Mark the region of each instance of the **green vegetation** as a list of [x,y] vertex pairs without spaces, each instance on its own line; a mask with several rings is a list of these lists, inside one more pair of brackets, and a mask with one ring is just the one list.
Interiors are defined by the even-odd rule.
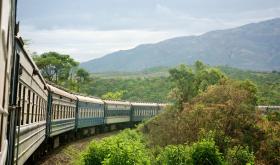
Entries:
[[[34,55],[33,58],[40,70],[43,76],[49,81],[64,87],[74,92],[77,92],[104,98],[105,99],[110,99],[136,101],[151,102],[168,102],[173,101],[170,91],[174,84],[178,85],[178,89],[173,88],[173,94],[178,95],[181,94],[175,91],[189,90],[187,98],[188,97],[192,98],[191,94],[195,95],[206,90],[207,86],[215,83],[221,78],[226,76],[232,79],[239,80],[249,80],[256,84],[257,90],[257,96],[258,104],[263,105],[280,105],[280,72],[275,71],[271,72],[261,72],[247,71],[223,66],[214,68],[207,66],[200,62],[196,62],[194,66],[190,67],[183,65],[179,66],[178,70],[165,67],[158,67],[147,69],[141,72],[129,73],[102,73],[90,75],[87,71],[78,67],[78,63],[68,55],[64,55],[54,52],[48,52],[41,55]],[[179,86],[179,84],[186,81],[195,81],[197,86],[187,86],[191,83],[184,83],[188,85]],[[182,80],[177,79],[180,75],[185,75]],[[186,96],[181,96],[185,102]],[[178,73],[169,74],[176,71]]]
[[[157,67],[157,68],[148,69],[142,72],[132,73],[113,73],[93,74],[93,80],[89,83],[90,85],[87,84],[88,88],[82,92],[86,93],[90,95],[101,96],[109,92],[126,91],[121,99],[136,101],[168,102],[172,101],[171,97],[167,97],[173,85],[169,77],[168,68]],[[255,84],[257,88],[257,99],[259,105],[280,105],[280,72],[264,72],[246,71],[229,67],[225,67],[209,68],[209,66],[204,66],[209,69],[210,69],[212,73],[207,73],[204,78],[207,78],[203,81],[211,81],[212,76],[209,76],[213,74],[218,70],[220,70],[219,74],[225,75],[231,79],[240,80],[249,80]],[[204,82],[202,82],[201,89],[203,86]],[[195,66],[192,67],[194,72]]]
[[147,149],[143,142],[143,137],[135,131],[126,130],[121,133],[115,136],[102,139],[101,141],[92,141],[85,153],[82,154],[81,164],[90,165],[99,165],[103,164],[108,165],[147,165],[151,164],[149,152],[147,152]]
[[85,85],[87,84],[91,81],[90,74],[85,70],[81,68],[78,68],[78,62],[73,59],[68,55],[60,54],[56,52],[48,52],[40,55],[35,54],[32,56],[36,64],[40,70],[42,74],[47,80],[48,81],[64,87],[72,91],[77,92],[84,91],[87,86]]
[[167,107],[165,111],[159,115],[141,124],[133,131],[127,130],[119,135],[105,139],[101,142],[92,142],[87,151],[83,155],[80,163],[85,164],[94,164],[91,162],[97,162],[97,164],[145,164],[166,165],[219,164],[223,165],[228,164],[234,165],[245,164],[279,164],[280,160],[280,118],[279,112],[273,111],[263,114],[255,109],[259,97],[257,87],[252,81],[246,80],[233,80],[222,74],[219,70],[207,67],[200,62],[196,62],[196,66],[192,68],[182,65],[169,71],[170,75],[167,79],[171,85],[170,86],[169,100],[173,100],[173,104]]

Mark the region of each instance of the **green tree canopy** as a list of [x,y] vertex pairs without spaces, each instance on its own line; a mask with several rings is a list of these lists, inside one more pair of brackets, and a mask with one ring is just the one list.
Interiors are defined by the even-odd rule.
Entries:
[[179,107],[179,111],[183,109],[183,103],[187,103],[188,102],[194,97],[198,94],[206,90],[209,85],[213,85],[218,83],[221,79],[225,77],[220,70],[213,68],[209,68],[201,62],[197,61],[194,66],[194,70],[187,66],[182,64],[177,68],[176,68],[169,70],[170,75],[169,77],[171,81],[172,83],[173,81],[173,88],[170,94],[171,97],[175,98],[176,102],[176,103]]
[[60,53],[54,52],[48,52],[47,53],[43,53],[43,54],[38,56],[38,55],[33,56],[33,58],[37,65],[41,71],[42,75],[50,81],[58,83],[61,80],[67,80],[69,77],[71,69],[78,66],[78,62],[73,59],[68,55],[58,54]]
[[118,91],[114,92],[109,92],[101,96],[103,97],[100,98],[107,100],[121,100],[122,99],[125,92],[126,91]]

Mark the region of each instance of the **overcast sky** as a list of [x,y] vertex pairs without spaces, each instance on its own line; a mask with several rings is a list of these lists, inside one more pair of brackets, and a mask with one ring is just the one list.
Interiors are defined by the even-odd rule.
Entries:
[[40,53],[48,51],[55,51],[71,55],[74,58],[79,61],[85,61],[103,56],[114,51],[129,49],[144,43],[154,43],[166,39],[178,36],[189,35],[198,35],[213,30],[229,28],[253,22],[256,22],[277,17],[280,17],[280,0],[18,0],[18,19],[20,22],[20,32],[24,39],[31,39],[29,51]]

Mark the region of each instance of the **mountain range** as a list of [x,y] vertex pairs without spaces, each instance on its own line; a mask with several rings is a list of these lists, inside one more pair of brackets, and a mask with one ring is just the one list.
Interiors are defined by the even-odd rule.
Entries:
[[98,59],[94,59],[80,64],[80,66],[91,72],[104,72],[119,71],[132,72],[159,66],[175,66],[179,64],[193,64],[196,60],[200,60],[209,65],[224,65],[243,69],[261,71],[265,71],[280,70],[280,18],[273,19],[257,23],[253,23],[230,29],[213,31],[197,36],[186,36],[169,39],[153,44],[146,44],[140,45],[132,49],[113,52]]

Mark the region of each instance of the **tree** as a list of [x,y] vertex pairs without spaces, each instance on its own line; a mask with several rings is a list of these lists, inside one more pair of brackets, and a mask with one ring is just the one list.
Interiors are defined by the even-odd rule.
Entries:
[[174,104],[178,106],[179,110],[182,110],[183,108],[183,103],[189,102],[196,94],[195,85],[194,86],[195,76],[191,69],[189,68],[185,65],[181,65],[177,68],[172,69],[169,71],[170,75],[169,77],[171,80],[172,83],[173,81],[173,88],[170,93],[171,97],[175,98],[176,103]]
[[101,96],[102,99],[109,100],[121,100],[122,99],[125,92],[126,91],[117,91],[115,92],[109,92]]
[[89,72],[88,72],[84,69],[83,68],[79,68],[76,73],[76,75],[78,83],[87,81],[88,79],[89,81],[90,76]]
[[60,53],[54,52],[46,52],[48,53],[43,53],[43,54],[39,56],[37,55],[33,56],[33,58],[35,62],[41,71],[42,75],[48,80],[57,83],[59,83],[59,81],[66,80],[68,79],[70,74],[71,68],[76,67],[78,66],[78,62],[77,62],[68,55],[58,54]]
[[81,86],[82,85],[87,85],[84,83],[88,83],[90,80],[90,73],[86,71],[86,70],[82,68],[78,68],[77,72],[76,70],[76,75],[77,85],[76,83],[77,87],[77,92],[80,92]]
[[226,77],[222,74],[222,72],[217,69],[211,68],[209,68],[201,62],[197,60],[194,67],[194,71],[190,68],[185,65],[181,65],[177,68],[172,69],[169,71],[170,75],[169,77],[171,81],[172,83],[173,81],[173,88],[171,92],[171,96],[176,99],[176,104],[174,105],[177,105],[180,111],[183,109],[183,103],[188,103],[194,97],[198,94],[206,90],[209,85],[213,85],[218,83],[221,79]]

